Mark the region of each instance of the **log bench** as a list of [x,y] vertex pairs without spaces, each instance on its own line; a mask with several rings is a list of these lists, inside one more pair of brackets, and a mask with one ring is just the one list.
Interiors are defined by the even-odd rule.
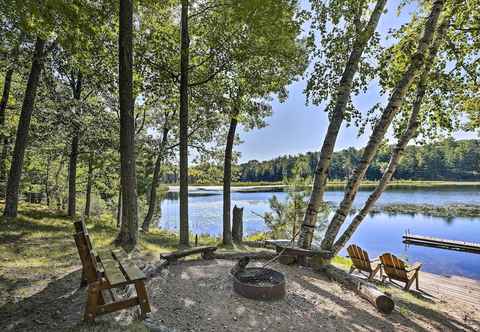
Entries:
[[[113,249],[97,254],[93,248],[87,229],[82,221],[77,221],[75,224],[76,233],[74,237],[82,265],[82,279],[88,285],[87,294],[87,301],[84,314],[84,320],[89,321],[94,321],[96,316],[105,314],[136,306],[140,307],[142,320],[151,311],[144,283],[146,278],[145,274],[129,259],[125,251],[121,249]],[[119,299],[112,289],[134,284],[136,292],[136,296],[125,299]],[[111,301],[107,302],[108,294]]]
[[168,253],[162,254],[161,253],[160,257],[166,260],[170,264],[174,264],[181,258],[196,254],[201,254],[202,259],[210,260],[215,258],[214,252],[217,250],[217,246],[203,246],[201,247],[197,247],[189,249],[180,250]]
[[290,264],[298,263],[301,265],[307,265],[307,258],[318,257],[327,259],[331,253],[329,251],[321,250],[315,250],[305,249],[297,247],[293,247],[280,243],[272,243],[275,247],[276,253],[283,253],[279,258],[280,263],[289,265]]

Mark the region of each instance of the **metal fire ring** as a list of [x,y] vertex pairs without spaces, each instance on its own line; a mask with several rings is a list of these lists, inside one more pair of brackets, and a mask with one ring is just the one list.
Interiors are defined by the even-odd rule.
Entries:
[[[247,298],[258,300],[279,300],[285,297],[286,291],[286,287],[285,276],[280,272],[271,269],[263,268],[246,268],[245,270],[237,272],[233,277],[234,281],[233,285],[236,293]],[[259,284],[255,282],[243,281],[239,279],[240,275],[245,271],[250,272],[254,272],[267,277],[269,281],[274,281],[267,285]],[[263,280],[257,280],[261,282]]]

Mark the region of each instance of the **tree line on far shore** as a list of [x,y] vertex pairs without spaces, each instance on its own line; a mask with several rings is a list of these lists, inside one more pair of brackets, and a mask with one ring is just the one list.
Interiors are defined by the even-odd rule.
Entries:
[[[480,139],[456,140],[450,138],[433,143],[421,145],[411,145],[407,147],[394,175],[394,180],[455,181],[480,181]],[[280,156],[276,158],[263,161],[253,160],[233,166],[233,182],[280,182],[293,175],[293,170],[299,162],[303,165],[302,176],[311,179],[319,158],[319,152],[308,152],[304,154]],[[363,150],[351,147],[333,153],[332,164],[329,170],[329,180],[346,180],[351,174],[353,168],[359,160]],[[221,164],[209,161],[192,166],[190,170],[190,183],[199,185],[218,184],[222,182],[222,176],[223,172]],[[394,146],[384,145],[379,151],[366,173],[365,180],[377,181],[382,177]],[[177,182],[178,175],[173,168],[163,174],[162,182],[166,184],[173,184]]]
[[[432,180],[473,181],[480,179],[480,140],[461,140],[447,139],[439,142],[419,146],[413,145],[407,147],[395,173],[394,178],[398,180]],[[237,175],[238,182],[272,182],[281,181],[286,177],[290,177],[297,160],[305,160],[305,174],[313,174],[318,160],[319,152],[309,152],[305,154],[281,156],[270,160],[264,161],[253,160],[239,165]],[[329,172],[329,179],[342,180],[347,179],[361,156],[363,149],[348,148],[334,153],[332,163]],[[366,173],[366,179],[375,181],[381,178],[390,157],[393,146],[384,145],[380,150]]]

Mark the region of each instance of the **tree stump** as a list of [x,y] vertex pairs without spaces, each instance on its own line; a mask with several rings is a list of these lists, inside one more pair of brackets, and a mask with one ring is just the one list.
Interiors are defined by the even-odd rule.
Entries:
[[235,205],[233,209],[232,235],[233,241],[237,243],[241,243],[243,239],[243,208],[240,208]]

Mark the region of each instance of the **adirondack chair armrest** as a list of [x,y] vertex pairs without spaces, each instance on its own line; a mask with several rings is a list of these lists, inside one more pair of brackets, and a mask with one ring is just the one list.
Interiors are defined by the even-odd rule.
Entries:
[[417,262],[410,266],[406,268],[406,271],[409,272],[416,270],[419,270],[422,266],[422,264]]

